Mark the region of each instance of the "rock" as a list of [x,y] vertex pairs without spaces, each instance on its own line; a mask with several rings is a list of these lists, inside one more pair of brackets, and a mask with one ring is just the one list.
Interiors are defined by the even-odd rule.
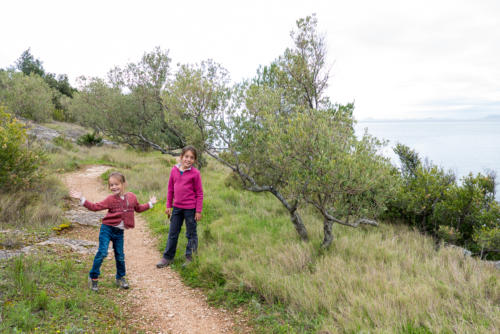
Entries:
[[466,249],[452,244],[448,244],[447,246],[451,248],[454,248],[460,250],[465,257],[469,257],[473,255],[474,254],[470,251]]
[[[70,248],[75,252],[82,254],[96,253],[97,251],[98,244],[99,243],[85,240],[74,239],[58,238],[49,238],[48,240],[41,242],[35,245],[57,245],[57,244],[66,246]],[[28,246],[29,248],[33,246]],[[23,249],[27,248],[28,247],[23,248]]]
[[[49,128],[25,119],[19,119],[25,124],[27,131],[28,135],[32,136],[45,141],[50,142],[56,138],[60,136],[64,136],[68,140],[74,143],[76,143],[79,137],[89,132],[89,131],[75,124],[54,122],[56,124],[60,124],[60,131]],[[102,143],[104,145],[116,147],[118,146],[118,144],[103,138]],[[52,150],[50,149],[57,150],[57,148],[52,145],[48,144],[47,149]]]
[[59,137],[60,133],[55,130],[42,126],[36,123],[30,122],[26,122],[27,133],[30,135],[43,140],[51,141],[57,137]]
[[93,212],[81,207],[77,207],[79,208],[72,209],[65,212],[64,215],[69,221],[83,225],[94,226],[101,226],[101,220],[106,214],[102,212]]
[[23,253],[23,252],[16,250],[15,251],[9,250],[0,250],[0,261],[9,259],[10,258],[22,255]]

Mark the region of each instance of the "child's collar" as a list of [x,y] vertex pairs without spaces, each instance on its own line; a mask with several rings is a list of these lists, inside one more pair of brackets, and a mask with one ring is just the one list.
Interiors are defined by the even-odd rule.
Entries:
[[180,163],[175,165],[178,169],[179,171],[183,172],[191,170],[192,166],[187,169],[183,170],[181,169],[181,165]]

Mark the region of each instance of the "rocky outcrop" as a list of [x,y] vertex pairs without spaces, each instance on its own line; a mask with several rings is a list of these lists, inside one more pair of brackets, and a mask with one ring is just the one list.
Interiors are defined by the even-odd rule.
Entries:
[[[89,132],[85,129],[76,125],[70,124],[66,124],[61,126],[61,130],[55,130],[33,122],[25,119],[20,119],[25,125],[28,135],[37,138],[35,139],[43,140],[49,142],[53,141],[56,138],[62,136],[66,139],[72,142],[76,143],[79,137]],[[102,144],[106,146],[117,146],[117,144],[109,140],[103,139]]]

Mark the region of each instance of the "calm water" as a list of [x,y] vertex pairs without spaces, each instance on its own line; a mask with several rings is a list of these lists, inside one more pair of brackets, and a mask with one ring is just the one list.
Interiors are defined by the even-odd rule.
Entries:
[[[497,183],[500,181],[500,120],[492,121],[397,121],[375,122],[359,122],[356,127],[356,132],[361,135],[366,127],[368,132],[378,138],[383,138],[391,141],[383,153],[391,158],[393,162],[399,166],[399,161],[392,149],[398,141],[417,151],[422,158],[427,158],[437,165],[454,171],[459,178],[464,176],[471,172],[475,174],[487,170],[494,170],[497,174]],[[497,184],[497,197],[499,188]]]

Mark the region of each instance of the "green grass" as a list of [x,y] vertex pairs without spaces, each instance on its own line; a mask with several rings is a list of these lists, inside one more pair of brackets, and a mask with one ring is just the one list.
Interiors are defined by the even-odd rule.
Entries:
[[[0,333],[32,333],[79,333],[90,332],[113,333],[135,333],[136,331],[127,325],[124,310],[120,309],[115,302],[123,292],[113,286],[111,276],[103,281],[101,292],[97,293],[91,292],[88,288],[87,280],[89,264],[92,259],[88,256],[83,262],[81,256],[70,254],[41,254],[15,258],[3,263],[3,267],[0,271],[0,285],[2,293],[0,297],[0,309],[2,317],[0,324]],[[107,271],[113,271],[110,265]]]

